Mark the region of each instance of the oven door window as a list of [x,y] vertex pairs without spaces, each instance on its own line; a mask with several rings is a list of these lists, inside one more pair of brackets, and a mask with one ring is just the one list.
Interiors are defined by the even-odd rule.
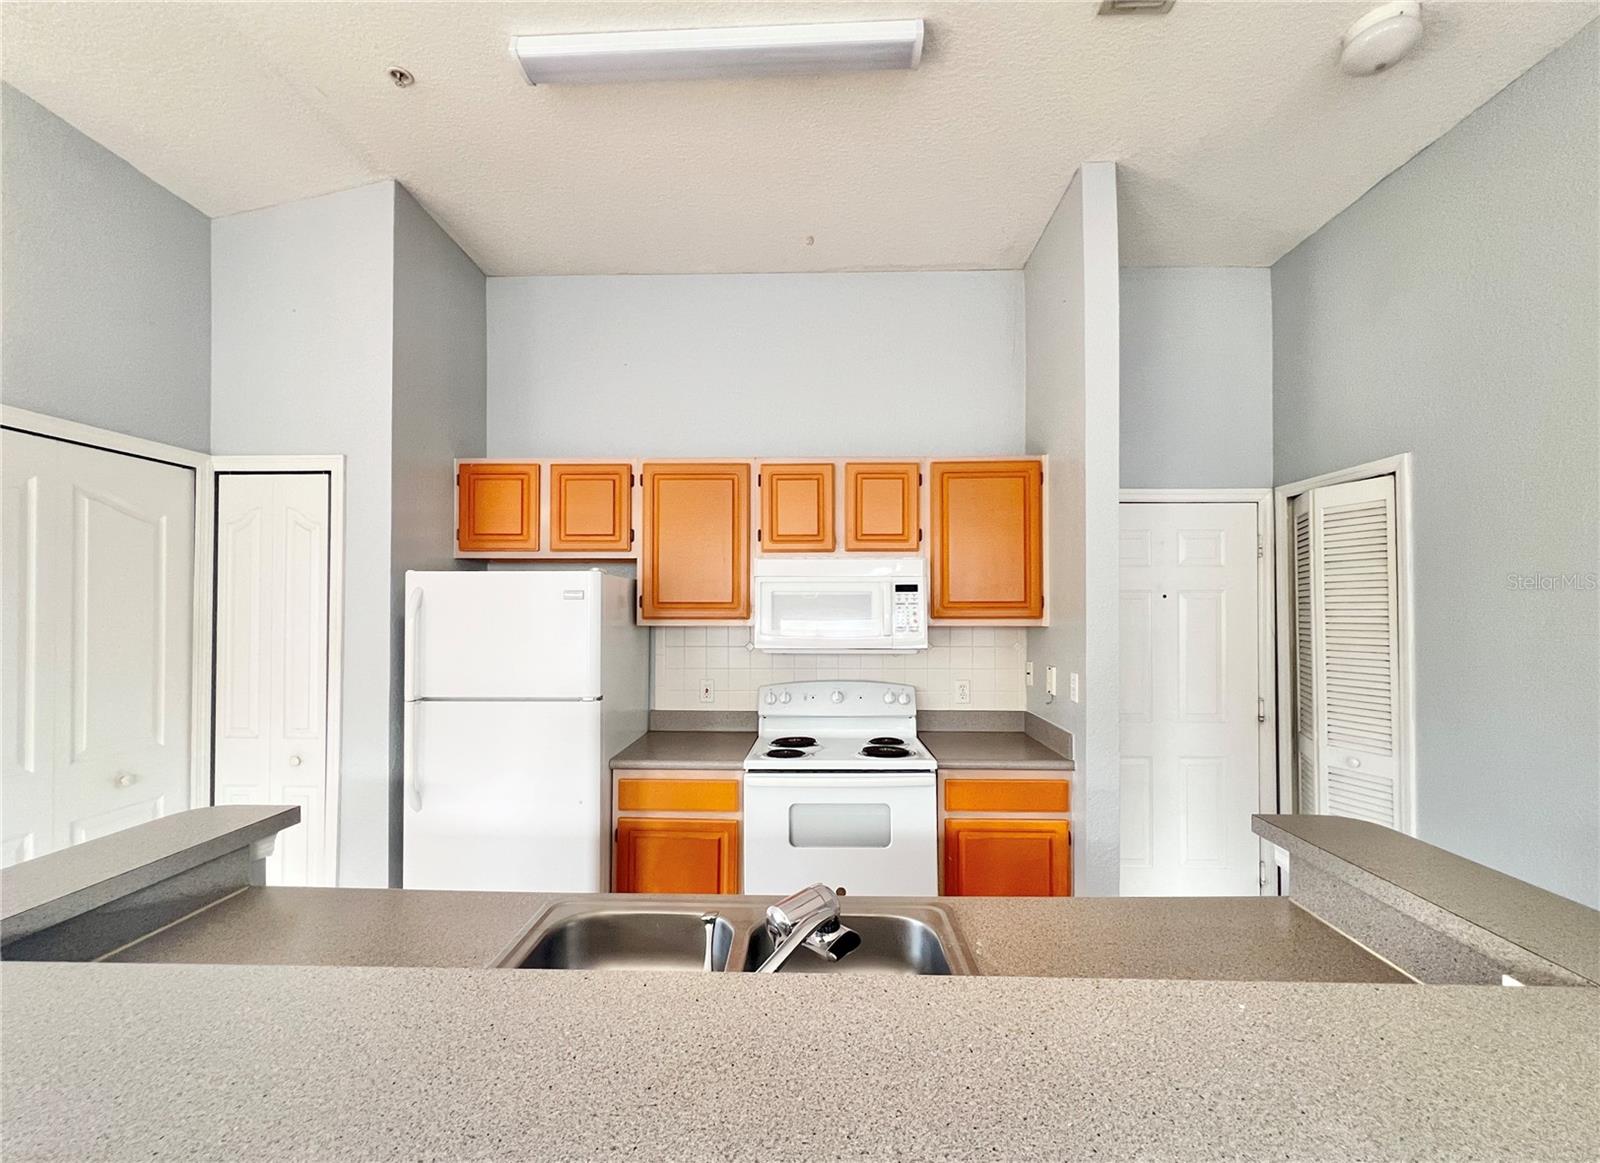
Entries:
[[852,585],[829,586],[824,584],[803,587],[791,585],[767,586],[761,596],[760,627],[764,639],[775,643],[851,645],[886,641],[889,635],[886,596],[881,587]]
[[789,845],[795,848],[887,848],[890,844],[890,806],[886,803],[796,803],[789,806]]

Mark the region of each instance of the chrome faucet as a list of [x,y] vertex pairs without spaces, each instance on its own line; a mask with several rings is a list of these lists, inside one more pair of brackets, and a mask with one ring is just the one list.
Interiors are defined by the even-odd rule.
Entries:
[[777,973],[797,949],[804,947],[828,961],[839,960],[860,945],[861,939],[857,933],[841,925],[838,894],[818,882],[775,903],[766,910],[766,925],[774,943],[774,950],[755,972],[760,973]]

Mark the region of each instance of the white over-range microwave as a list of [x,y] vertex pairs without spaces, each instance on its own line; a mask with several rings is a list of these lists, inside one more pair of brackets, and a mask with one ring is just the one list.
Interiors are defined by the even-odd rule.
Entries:
[[928,647],[926,562],[918,556],[859,556],[843,557],[757,558],[753,570],[755,622],[751,641],[756,649],[778,652],[912,651]]

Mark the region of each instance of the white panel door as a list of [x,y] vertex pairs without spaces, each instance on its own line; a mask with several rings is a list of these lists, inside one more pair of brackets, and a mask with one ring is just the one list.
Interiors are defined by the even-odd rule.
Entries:
[[267,866],[267,883],[285,885],[332,884],[332,869],[327,866],[327,746],[329,547],[329,477],[323,473],[227,473],[218,476],[214,750],[216,803],[296,804],[302,808],[302,823],[279,835]]
[[190,807],[193,529],[194,473],[186,468],[8,430],[3,434],[5,695],[4,859],[7,864]]
[[1249,824],[1260,803],[1258,558],[1256,506],[1248,503],[1123,503],[1121,511],[1121,891],[1123,895],[1256,895],[1260,890],[1259,846]]

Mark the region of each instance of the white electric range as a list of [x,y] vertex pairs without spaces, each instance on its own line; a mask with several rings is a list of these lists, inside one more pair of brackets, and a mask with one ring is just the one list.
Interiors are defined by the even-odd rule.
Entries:
[[855,895],[932,896],[938,891],[936,760],[916,736],[915,688],[907,684],[849,680],[790,682],[759,688],[759,735],[744,763],[744,892],[755,894],[785,894],[817,881]]

